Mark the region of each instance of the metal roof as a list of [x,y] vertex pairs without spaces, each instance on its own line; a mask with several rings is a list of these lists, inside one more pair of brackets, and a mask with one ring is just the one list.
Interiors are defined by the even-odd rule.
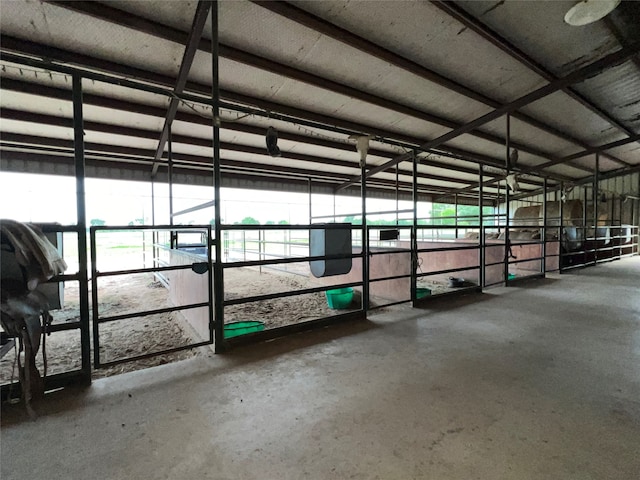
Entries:
[[[373,135],[367,163],[370,193],[381,196],[411,191],[412,167],[405,152],[419,150],[418,191],[427,198],[451,199],[454,194],[469,202],[477,193],[479,165],[486,167],[485,179],[504,177],[507,125],[504,113],[510,113],[510,143],[519,152],[516,168],[524,192],[537,190],[546,176],[550,185],[581,180],[592,175],[597,151],[601,172],[624,174],[640,168],[640,89],[639,28],[640,3],[624,2],[610,16],[585,27],[571,27],[562,18],[574,2],[304,1],[283,2],[223,1],[218,4],[219,71],[221,108],[221,153],[224,185],[300,190],[310,179],[322,192],[357,191],[360,161],[350,134]],[[171,91],[179,80],[186,81],[185,93],[198,95],[179,102],[172,126],[172,152],[178,181],[204,183],[211,180],[212,110],[202,95],[210,94],[212,82],[211,23],[208,17],[201,32],[191,32],[199,2],[189,1],[36,2],[19,0],[0,3],[1,56],[0,122],[2,169],[66,173],[73,153],[73,136],[70,68],[106,73]],[[173,97],[92,79],[83,80],[86,149],[89,175],[150,180],[155,164],[161,179],[166,177],[168,146],[159,162],[154,161]],[[278,129],[281,158],[267,155],[264,137],[268,125]],[[194,62],[182,67],[189,74],[180,79],[181,65],[191,44]],[[498,195],[498,183],[484,187],[488,199]]]

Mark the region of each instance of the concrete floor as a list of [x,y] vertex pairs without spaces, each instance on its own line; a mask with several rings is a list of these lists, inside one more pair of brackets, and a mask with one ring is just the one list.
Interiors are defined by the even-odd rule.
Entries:
[[188,361],[96,381],[90,389],[50,394],[35,423],[25,419],[21,408],[10,406],[3,410],[1,479],[253,479],[268,480],[301,479],[640,479],[640,256],[513,288],[499,288],[463,299],[455,305],[441,305],[420,311],[409,308],[373,316],[371,321],[335,327],[242,349],[226,356],[202,356]]

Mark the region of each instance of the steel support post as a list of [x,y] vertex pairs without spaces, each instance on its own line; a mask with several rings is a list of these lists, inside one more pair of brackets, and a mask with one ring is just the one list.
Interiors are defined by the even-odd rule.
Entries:
[[74,131],[74,152],[76,183],[77,223],[79,272],[78,270],[79,294],[80,320],[81,354],[81,361],[82,381],[87,384],[91,382],[91,374],[89,310],[88,276],[86,207],[85,186],[84,130],[83,125],[82,78],[78,75],[74,75],[72,81],[73,121]]
[[219,75],[218,36],[219,32],[218,23],[218,0],[213,0],[210,11],[211,19],[212,73],[213,135],[213,177],[215,202],[214,207],[214,242],[215,254],[213,263],[214,275],[214,327],[215,349],[216,354],[225,350],[224,338],[224,283],[222,263],[221,226],[221,205],[220,192],[221,188],[220,155],[219,106]]
[[313,220],[312,213],[312,181],[310,177],[308,180],[308,212],[309,224],[312,224],[312,218]]
[[[635,209],[635,215],[636,221],[635,219],[636,232],[638,235],[635,240],[636,240],[636,255],[640,255],[640,200],[631,200]],[[638,173],[638,181],[637,190],[640,195],[640,173]]]
[[[509,286],[509,263],[510,241],[510,196],[508,183],[505,186],[505,233],[504,272],[505,286]],[[506,155],[505,160],[507,168],[506,169],[506,175],[510,175],[510,160],[509,156],[510,146],[510,115],[506,114]]]
[[593,195],[593,209],[594,231],[594,246],[593,251],[594,257],[593,264],[596,265],[598,256],[598,244],[599,246],[598,237],[598,206],[599,201],[598,197],[599,185],[599,155],[600,154],[596,153],[595,158],[595,168],[593,180],[592,197]]
[[[152,232],[152,256],[153,254],[152,262],[152,266],[156,267],[157,265],[158,250],[157,252],[158,234],[154,229]],[[152,176],[151,181],[151,193],[152,209],[151,213],[152,217],[152,225],[154,226],[156,225],[155,196],[155,180]]]
[[[399,206],[399,166],[396,166],[396,179],[395,192],[396,214],[396,225],[400,224],[399,223],[399,212],[398,214]],[[417,172],[414,171],[414,178]]]
[[369,245],[366,208],[366,183],[367,179],[366,174],[366,160],[362,160],[360,165],[361,169],[361,198],[362,220],[362,228],[361,232],[362,238],[362,276],[363,278],[362,305],[365,317],[369,307]]
[[[167,140],[168,147],[168,175],[169,197],[169,224],[172,225],[174,224],[173,194],[173,163],[172,140],[172,124],[168,124],[168,142]],[[175,232],[171,231],[172,240]],[[173,249],[173,239],[171,243]]]
[[559,274],[563,273],[563,254],[562,256],[564,245],[564,206],[564,201],[562,200],[562,196],[564,193],[564,183],[560,181],[560,197],[556,193],[556,198],[559,202],[559,229],[558,227],[559,257],[558,261],[559,263]]
[[547,244],[547,226],[548,222],[547,217],[547,179],[545,176],[543,179],[543,192],[542,233],[541,231],[542,246],[541,273],[546,276],[546,266]]
[[454,200],[455,206],[454,213],[455,217],[454,221],[455,229],[455,237],[457,240],[458,236],[458,193],[454,194]]
[[412,185],[413,220],[412,222],[411,245],[411,286],[410,284],[412,302],[417,301],[417,272],[419,260],[417,237],[418,220],[417,205],[418,201],[417,180],[417,156],[414,149],[412,157],[413,174]]
[[479,283],[481,288],[485,287],[485,235],[483,209],[483,197],[484,193],[483,182],[483,166],[479,164],[479,237]]
[[583,262],[583,266],[587,264],[587,248],[586,244],[587,236],[587,226],[588,222],[587,215],[587,211],[588,189],[586,185],[583,189],[584,202],[583,207]]

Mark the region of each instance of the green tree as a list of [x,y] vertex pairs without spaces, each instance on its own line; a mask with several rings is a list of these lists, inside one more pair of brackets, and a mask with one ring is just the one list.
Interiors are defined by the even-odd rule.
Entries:
[[107,223],[105,222],[107,221],[100,219],[95,218],[90,220],[90,225],[93,226],[103,226]]
[[258,220],[252,217],[249,216],[244,218],[240,221],[240,224],[244,224],[259,225],[260,223]]
[[289,225],[289,222],[286,220],[280,220],[278,223],[278,224],[283,225]]

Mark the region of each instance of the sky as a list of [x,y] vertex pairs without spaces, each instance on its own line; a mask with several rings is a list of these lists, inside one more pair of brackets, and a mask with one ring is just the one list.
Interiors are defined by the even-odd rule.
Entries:
[[[0,172],[0,218],[7,218],[27,222],[57,222],[63,225],[75,224],[77,219],[75,178],[58,176]],[[87,223],[92,219],[100,219],[113,226],[126,225],[138,219],[144,219],[144,224],[152,224],[152,192],[150,183],[88,178],[85,182]],[[257,191],[223,188],[221,192],[221,215],[224,223],[232,224],[250,216],[262,223],[285,220],[290,223],[309,224],[309,195],[299,193]],[[175,212],[208,202],[213,199],[213,187],[174,185],[173,194]],[[168,185],[156,185],[155,191],[156,205],[156,225],[169,223]],[[329,215],[334,213],[334,198],[328,195],[312,195],[313,216]],[[196,212],[177,217],[175,223],[207,224],[214,216],[213,206]],[[336,213],[343,216],[360,212],[360,199],[356,197],[336,197]],[[368,199],[367,210],[371,211],[395,210],[395,201]],[[411,208],[411,202],[400,202],[399,209]],[[396,215],[383,215],[387,218],[393,219]],[[318,221],[332,221],[332,219],[323,219]]]

